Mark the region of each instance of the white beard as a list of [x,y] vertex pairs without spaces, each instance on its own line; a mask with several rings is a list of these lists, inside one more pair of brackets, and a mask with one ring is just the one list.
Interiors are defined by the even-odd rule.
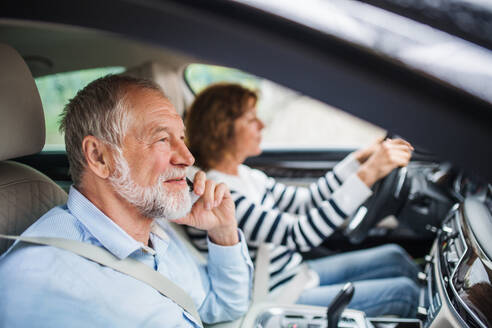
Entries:
[[170,179],[178,178],[185,175],[187,169],[172,168],[160,176],[156,184],[148,187],[143,187],[139,185],[132,180],[128,163],[121,153],[117,151],[115,153],[115,170],[109,178],[110,182],[117,193],[128,202],[136,207],[143,216],[154,219],[177,219],[186,216],[190,211],[192,206],[189,192],[187,187],[175,192],[171,192],[164,187],[164,182]]

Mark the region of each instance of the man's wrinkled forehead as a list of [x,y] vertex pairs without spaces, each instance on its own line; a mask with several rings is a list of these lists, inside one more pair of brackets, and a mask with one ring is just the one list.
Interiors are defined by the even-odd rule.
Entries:
[[131,124],[138,134],[153,135],[163,131],[170,133],[176,133],[180,134],[184,132],[184,124],[181,117],[176,110],[168,98],[161,92],[154,90],[131,90],[128,94],[128,99],[131,105],[130,108]]

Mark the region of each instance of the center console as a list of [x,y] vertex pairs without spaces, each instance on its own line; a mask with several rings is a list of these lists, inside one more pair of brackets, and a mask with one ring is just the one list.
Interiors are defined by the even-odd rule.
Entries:
[[[283,306],[273,305],[264,309],[259,314],[254,322],[253,327],[258,328],[327,328],[329,327],[325,308],[311,307],[299,309],[298,305]],[[423,328],[421,320],[415,319],[385,318],[367,318],[363,312],[350,309],[346,309],[343,313],[338,323],[337,327],[342,328]]]
[[[290,328],[324,328],[328,327],[326,312],[326,309],[312,308],[299,309],[297,306],[283,307],[274,306],[266,309],[257,317],[254,327],[261,328],[287,327]],[[347,309],[344,312],[338,323],[338,327],[349,328],[364,327],[366,326],[364,313],[359,311]]]

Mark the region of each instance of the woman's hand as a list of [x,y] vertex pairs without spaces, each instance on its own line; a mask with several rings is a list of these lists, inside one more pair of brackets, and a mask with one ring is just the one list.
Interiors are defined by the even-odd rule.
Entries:
[[194,188],[193,192],[200,197],[193,206],[190,213],[185,217],[172,221],[179,224],[188,225],[202,230],[206,230],[211,241],[218,245],[227,246],[233,245],[239,242],[237,230],[237,222],[235,218],[235,207],[228,188],[225,184],[221,183],[218,184],[211,180],[207,180],[204,172],[200,171],[195,175],[194,182]]
[[[365,148],[360,149],[354,152],[353,154],[354,156],[359,162],[361,164],[365,163],[366,160],[380,148],[382,143],[386,140],[384,139],[386,138],[383,137],[376,139],[372,144]],[[409,147],[413,150],[413,148],[410,143],[402,139],[398,138],[396,139],[386,139],[389,140],[398,140],[398,142],[406,144]]]
[[362,181],[370,188],[375,182],[389,174],[394,168],[408,165],[414,148],[406,141],[402,139],[388,139],[381,142],[379,146],[367,160],[362,164],[357,173]]
[[363,164],[374,152],[378,150],[384,140],[384,137],[382,137],[375,140],[372,144],[365,148],[360,149],[354,152],[353,154],[360,164]]

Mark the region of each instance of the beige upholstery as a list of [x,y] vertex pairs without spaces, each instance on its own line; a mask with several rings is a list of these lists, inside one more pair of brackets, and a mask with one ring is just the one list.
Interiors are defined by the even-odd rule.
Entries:
[[[8,46],[0,44],[0,186],[0,234],[16,235],[22,232],[49,209],[66,201],[67,194],[51,180],[39,172],[25,165],[10,161],[3,160],[36,153],[40,151],[44,145],[45,135],[44,116],[40,99],[34,80],[29,70],[20,56],[15,50]],[[0,240],[0,255],[4,252],[10,243],[5,240]]]
[[[37,219],[50,209],[56,205],[65,204],[67,196],[66,193],[50,179],[37,171],[25,165],[9,161],[0,162],[0,234],[19,235]],[[10,246],[11,242],[0,238],[0,255]]]

